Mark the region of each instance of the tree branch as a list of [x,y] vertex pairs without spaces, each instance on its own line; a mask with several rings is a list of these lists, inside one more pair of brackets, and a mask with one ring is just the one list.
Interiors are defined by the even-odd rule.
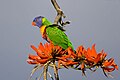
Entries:
[[54,61],[53,66],[54,72],[55,80],[59,80],[58,70]]
[[57,12],[57,15],[54,21],[54,24],[58,24],[59,20],[64,16],[65,17],[63,12],[60,8],[56,1],[57,0],[51,0],[52,3],[54,7]]
[[55,17],[54,24],[58,24],[58,21],[62,27],[63,26],[67,24],[71,24],[70,23],[69,21],[64,22],[63,23],[62,18],[65,18],[66,17],[63,12],[60,8],[57,2],[55,1],[57,0],[51,0],[52,3],[54,7],[57,12],[57,16]]
[[55,9],[58,10],[60,9],[59,5],[57,4],[56,0],[51,0],[52,3]]
[[47,74],[48,66],[46,64],[44,67],[44,73],[43,71],[44,76],[44,80],[47,80]]
[[50,63],[50,61],[48,61],[44,66],[43,77],[44,75],[44,80],[47,80],[47,77],[48,67]]

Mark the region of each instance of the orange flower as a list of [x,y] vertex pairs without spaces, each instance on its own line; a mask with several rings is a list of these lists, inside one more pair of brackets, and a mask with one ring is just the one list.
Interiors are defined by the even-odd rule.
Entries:
[[53,62],[58,61],[58,65],[60,68],[60,65],[65,66],[63,67],[70,66],[76,64],[77,64],[77,62],[73,62],[72,59],[72,57],[73,59],[76,55],[71,48],[69,48],[65,50],[64,50],[60,47],[59,46],[55,46],[51,43],[47,43],[43,45],[41,42],[38,46],[38,48],[37,48],[33,45],[31,45],[31,48],[38,54],[36,55],[29,54],[29,58],[28,56],[29,59],[26,61],[30,64],[44,64],[49,61]]
[[110,60],[105,60],[102,65],[102,69],[106,72],[111,72],[115,70],[116,68],[118,71],[118,67],[115,63],[113,58],[108,59]]
[[85,53],[85,56],[87,60],[95,64],[96,64],[100,61],[104,60],[107,55],[103,50],[99,53],[97,53],[95,47],[95,43],[92,47],[92,49],[88,48],[87,51],[87,53]]
[[65,61],[59,60],[58,63],[58,68],[60,68],[60,65],[65,66],[63,67],[68,68],[68,66],[72,66],[73,65],[78,64],[78,62],[75,62],[71,60]]
[[96,56],[98,55],[95,49],[95,43],[92,47],[92,49],[88,48],[87,51],[87,53],[85,53],[85,57],[86,57],[88,61],[92,62],[96,62],[96,64],[99,60],[98,61],[99,57]]
[[30,58],[26,61],[30,64],[38,64],[40,63],[35,60],[40,58],[38,57],[40,56],[33,55],[31,54],[30,53],[28,58]]
[[84,56],[86,52],[86,51],[83,46],[79,46],[76,50],[77,57],[80,58]]
[[77,70],[81,70],[83,75],[85,75],[85,70],[88,69],[89,69],[94,72],[95,71],[96,71],[98,67],[101,67],[102,68],[105,75],[106,76],[107,76],[106,74],[107,72],[111,72],[115,70],[115,69],[118,70],[118,66],[115,63],[113,58],[107,59],[105,59],[107,55],[103,50],[99,53],[97,53],[95,47],[95,43],[94,46],[93,44],[91,50],[90,48],[86,49],[82,46],[80,46],[75,50],[77,51],[74,51],[69,47],[65,50],[60,47],[61,46],[56,46],[51,43],[45,43],[44,45],[41,43],[40,43],[37,48],[33,45],[31,45],[31,48],[35,51],[37,55],[35,55],[29,54],[27,62],[30,64],[39,64],[43,66],[45,64],[49,61],[49,64],[53,64],[54,63],[58,65],[58,69],[63,67],[68,68],[70,67]]
[[30,54],[28,58],[30,59],[26,62],[30,63],[28,64],[32,64],[32,60],[34,64],[35,63],[38,64],[38,63],[43,64],[44,64],[51,59],[55,57],[56,57],[56,56],[59,51],[59,55],[60,54],[62,50],[63,49],[57,46],[55,46],[51,43],[49,44],[47,43],[43,45],[41,42],[38,46],[38,48],[37,48],[33,45],[31,45],[31,47],[37,54],[37,56],[33,55]]

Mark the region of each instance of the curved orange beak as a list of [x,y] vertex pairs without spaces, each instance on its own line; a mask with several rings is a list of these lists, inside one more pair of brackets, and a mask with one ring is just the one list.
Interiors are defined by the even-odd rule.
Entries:
[[32,22],[32,26],[36,26],[36,23],[34,22]]

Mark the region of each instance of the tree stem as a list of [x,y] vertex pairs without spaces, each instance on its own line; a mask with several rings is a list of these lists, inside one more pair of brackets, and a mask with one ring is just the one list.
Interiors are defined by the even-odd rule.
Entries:
[[44,80],[47,80],[47,67],[49,66],[45,65],[44,68],[44,74],[43,72],[44,76]]
[[53,5],[56,10],[56,11],[60,9],[59,5],[57,4],[56,0],[51,0],[51,1]]
[[47,77],[48,67],[50,63],[50,61],[48,61],[44,66],[43,77],[44,75],[44,80],[47,80]]
[[54,61],[53,66],[54,72],[55,80],[59,80],[58,70]]
[[52,3],[54,7],[57,12],[57,16],[55,17],[54,24],[58,24],[59,21],[60,23],[61,25],[62,23],[62,17],[66,18],[65,17],[63,11],[61,10],[57,2],[55,1],[57,0],[51,0]]

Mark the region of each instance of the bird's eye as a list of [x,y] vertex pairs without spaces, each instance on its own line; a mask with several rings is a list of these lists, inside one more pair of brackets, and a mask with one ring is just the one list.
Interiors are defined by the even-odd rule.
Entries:
[[34,22],[38,21],[37,20],[36,17],[33,21]]
[[36,19],[34,19],[33,22],[36,22]]

